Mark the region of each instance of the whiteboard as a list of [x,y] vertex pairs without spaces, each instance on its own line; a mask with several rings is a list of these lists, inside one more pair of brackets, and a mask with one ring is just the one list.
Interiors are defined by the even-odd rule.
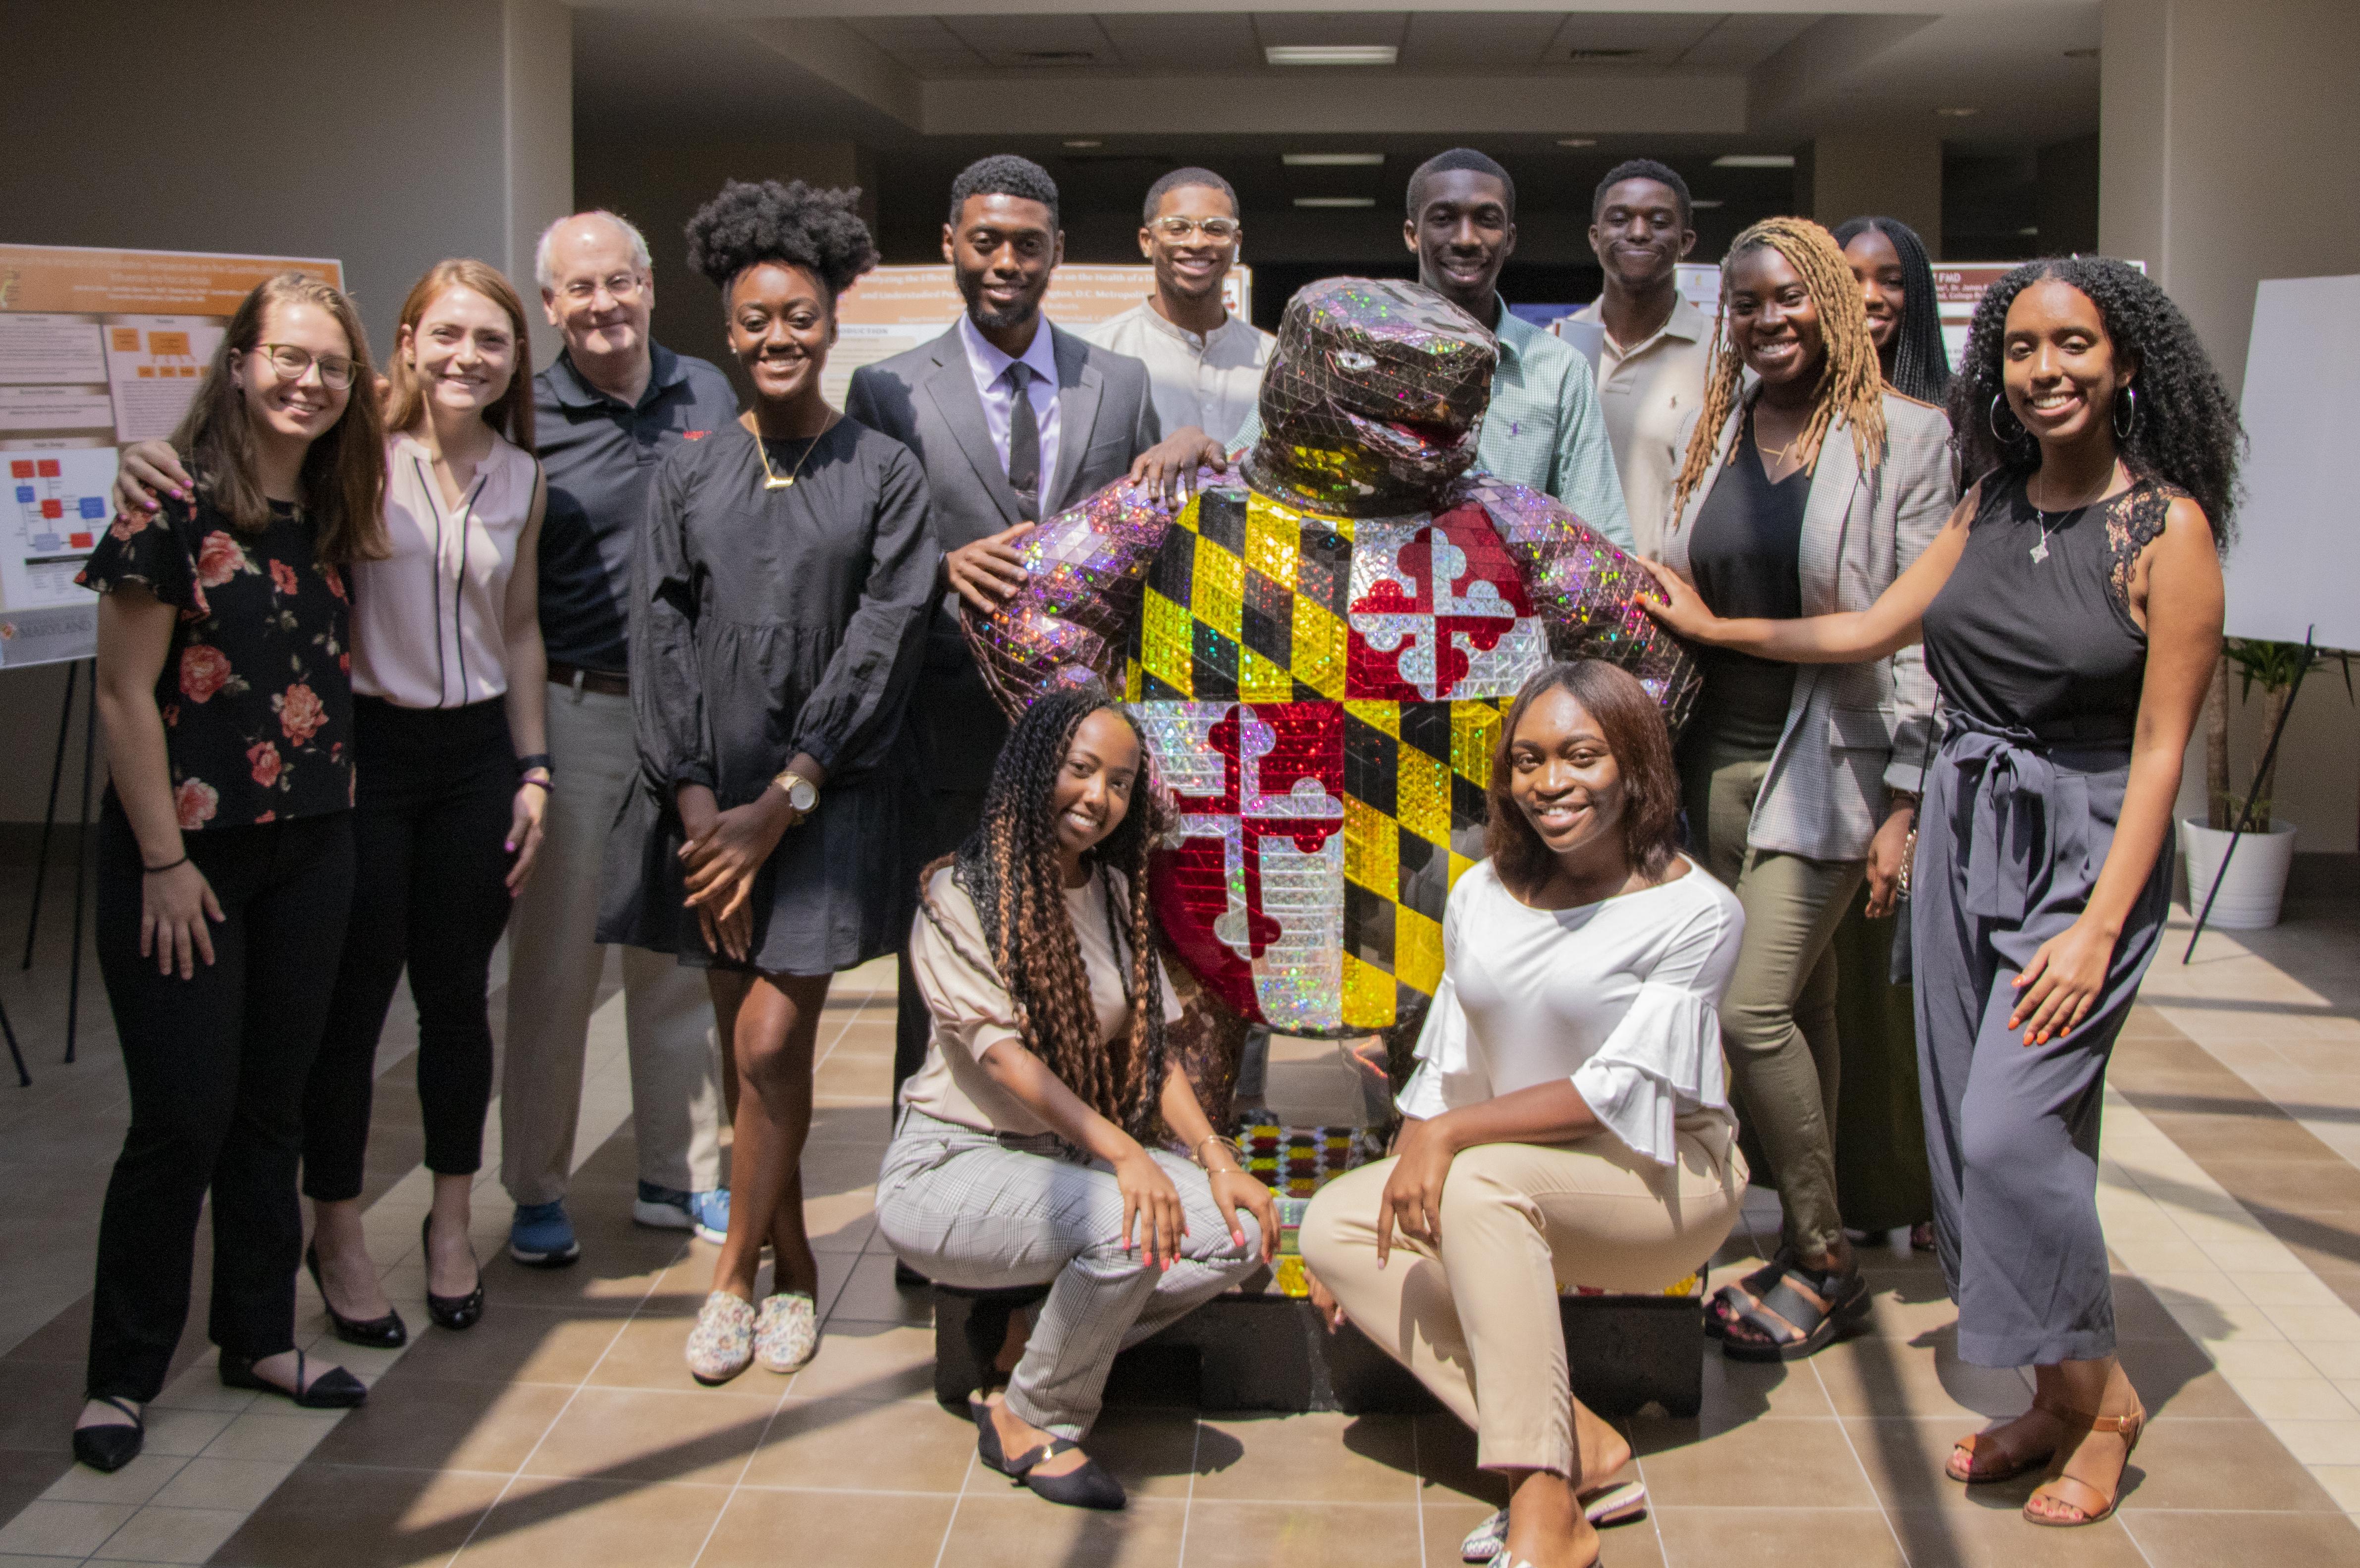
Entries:
[[2321,648],[2360,650],[2360,506],[2352,485],[2353,432],[2360,427],[2360,276],[2264,280],[2258,284],[2241,413],[2251,445],[2242,472],[2247,497],[2239,515],[2239,541],[2226,563],[2226,632],[2232,636],[2300,642],[2312,627]]

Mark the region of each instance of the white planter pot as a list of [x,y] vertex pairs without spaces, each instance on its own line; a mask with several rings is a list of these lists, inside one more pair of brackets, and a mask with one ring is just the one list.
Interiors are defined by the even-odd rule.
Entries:
[[[2274,926],[2278,920],[2282,897],[2290,869],[2296,831],[2292,825],[2280,825],[2265,833],[2249,831],[2240,837],[2212,905],[2209,927],[2223,929],[2258,929]],[[2191,914],[2200,913],[2233,834],[2184,819],[2180,824],[2189,886],[2189,904]]]

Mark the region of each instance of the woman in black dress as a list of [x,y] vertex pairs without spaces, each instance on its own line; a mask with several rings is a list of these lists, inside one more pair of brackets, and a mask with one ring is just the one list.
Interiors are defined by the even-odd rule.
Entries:
[[[901,713],[916,673],[938,554],[925,528],[927,499],[920,464],[903,446],[843,416],[824,400],[819,379],[835,335],[835,298],[878,258],[851,191],[731,182],[687,225],[690,260],[725,292],[730,344],[755,385],[755,405],[732,424],[686,439],[660,470],[637,557],[629,662],[643,776],[612,838],[599,938],[668,951],[710,972],[735,1131],[732,1211],[714,1283],[686,1350],[692,1373],[708,1385],[734,1376],[757,1356],[774,1372],[797,1370],[817,1349],[816,1264],[804,1229],[798,1165],[811,1118],[814,1040],[833,973],[893,950],[912,915],[916,865],[902,863],[906,798],[917,771],[901,734]],[[776,1248],[772,1292],[757,1297],[759,1254]]]
[[2091,1524],[2111,1513],[2146,1415],[2116,1357],[2109,1267],[2095,1199],[2103,1071],[2169,913],[2169,828],[2186,746],[2220,649],[2224,596],[2218,554],[2230,542],[2241,433],[2234,407],[2186,319],[2154,283],[2119,261],[2079,257],[2030,262],[2000,280],[1980,303],[1950,408],[1964,467],[1980,475],[1935,543],[1865,611],[1801,620],[1721,620],[1665,572],[1659,619],[1698,641],[1803,663],[1874,657],[1923,638],[1947,718],[1927,784],[1912,877],[1917,1020],[1940,1257],[1959,1312],[1958,1350],[1971,1364],[2035,1367],[2032,1409],[1958,1443],[1947,1470],[1967,1484],[2004,1480],[2047,1463],[2048,1475],[2023,1510],[2038,1525]]

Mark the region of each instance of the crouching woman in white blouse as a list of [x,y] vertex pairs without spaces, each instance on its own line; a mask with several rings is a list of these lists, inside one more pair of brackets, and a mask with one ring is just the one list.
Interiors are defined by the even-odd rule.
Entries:
[[1557,1299],[1565,1286],[1659,1291],[1707,1261],[1736,1220],[1747,1179],[1727,1103],[1716,1006],[1735,961],[1743,918],[1733,894],[1675,850],[1678,778],[1659,710],[1635,678],[1613,665],[1558,664],[1528,681],[1511,710],[1492,762],[1488,859],[1463,874],[1448,899],[1443,973],[1400,1104],[1405,1119],[1394,1157],[1338,1179],[1313,1200],[1300,1234],[1322,1307],[1348,1317],[1479,1433],[1479,1464],[1507,1477],[1512,1493],[1500,1565],[1583,1568],[1599,1557],[1592,1519],[1618,1502],[1607,1486],[1631,1455],[1618,1432],[1571,1396]]

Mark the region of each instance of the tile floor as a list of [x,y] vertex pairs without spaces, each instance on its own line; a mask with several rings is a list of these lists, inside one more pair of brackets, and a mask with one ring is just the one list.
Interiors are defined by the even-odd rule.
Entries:
[[[1111,1412],[1092,1445],[1133,1491],[1125,1514],[1080,1517],[1013,1490],[973,1464],[971,1430],[932,1403],[925,1304],[897,1291],[869,1213],[890,1047],[890,971],[845,976],[830,1011],[806,1186],[829,1317],[819,1359],[792,1380],[753,1371],[719,1391],[691,1385],[679,1351],[713,1264],[709,1246],[628,1223],[632,1161],[617,997],[595,1020],[574,1203],[585,1261],[556,1274],[516,1269],[499,1251],[506,1207],[487,1182],[476,1227],[492,1310],[464,1335],[425,1325],[415,1232],[425,1197],[404,1015],[388,1031],[368,1195],[371,1238],[417,1338],[397,1354],[322,1347],[373,1382],[369,1406],[340,1419],[219,1388],[200,1334],[191,1334],[141,1460],[112,1477],[71,1466],[63,1439],[78,1400],[95,1203],[126,1112],[102,998],[85,998],[82,1061],[60,1068],[62,918],[31,976],[0,970],[0,991],[35,1063],[31,1090],[0,1090],[0,1176],[16,1201],[0,1241],[0,1568],[81,1563],[664,1565],[808,1564],[1443,1564],[1495,1500],[1466,1432],[1446,1416],[1237,1418],[1146,1409]],[[2115,1251],[2123,1354],[2154,1415],[2120,1516],[2082,1531],[2036,1530],[2015,1516],[2030,1481],[1966,1492],[1939,1478],[1952,1438],[2029,1400],[2021,1376],[1965,1366],[1950,1352],[1952,1315],[1928,1259],[1871,1255],[1876,1309],[1869,1332],[1797,1365],[1754,1369],[1708,1356],[1706,1408],[1693,1420],[1642,1416],[1629,1424],[1655,1512],[1607,1536],[1605,1563],[1812,1565],[2360,1563],[2360,908],[2303,908],[2295,925],[2246,941],[2208,935],[2192,967],[2161,963],[2115,1064],[2101,1197]],[[1736,1270],[1768,1245],[1775,1201],[1761,1198],[1719,1262]],[[22,931],[24,870],[0,867],[0,935]],[[325,1326],[304,1283],[304,1332]]]

